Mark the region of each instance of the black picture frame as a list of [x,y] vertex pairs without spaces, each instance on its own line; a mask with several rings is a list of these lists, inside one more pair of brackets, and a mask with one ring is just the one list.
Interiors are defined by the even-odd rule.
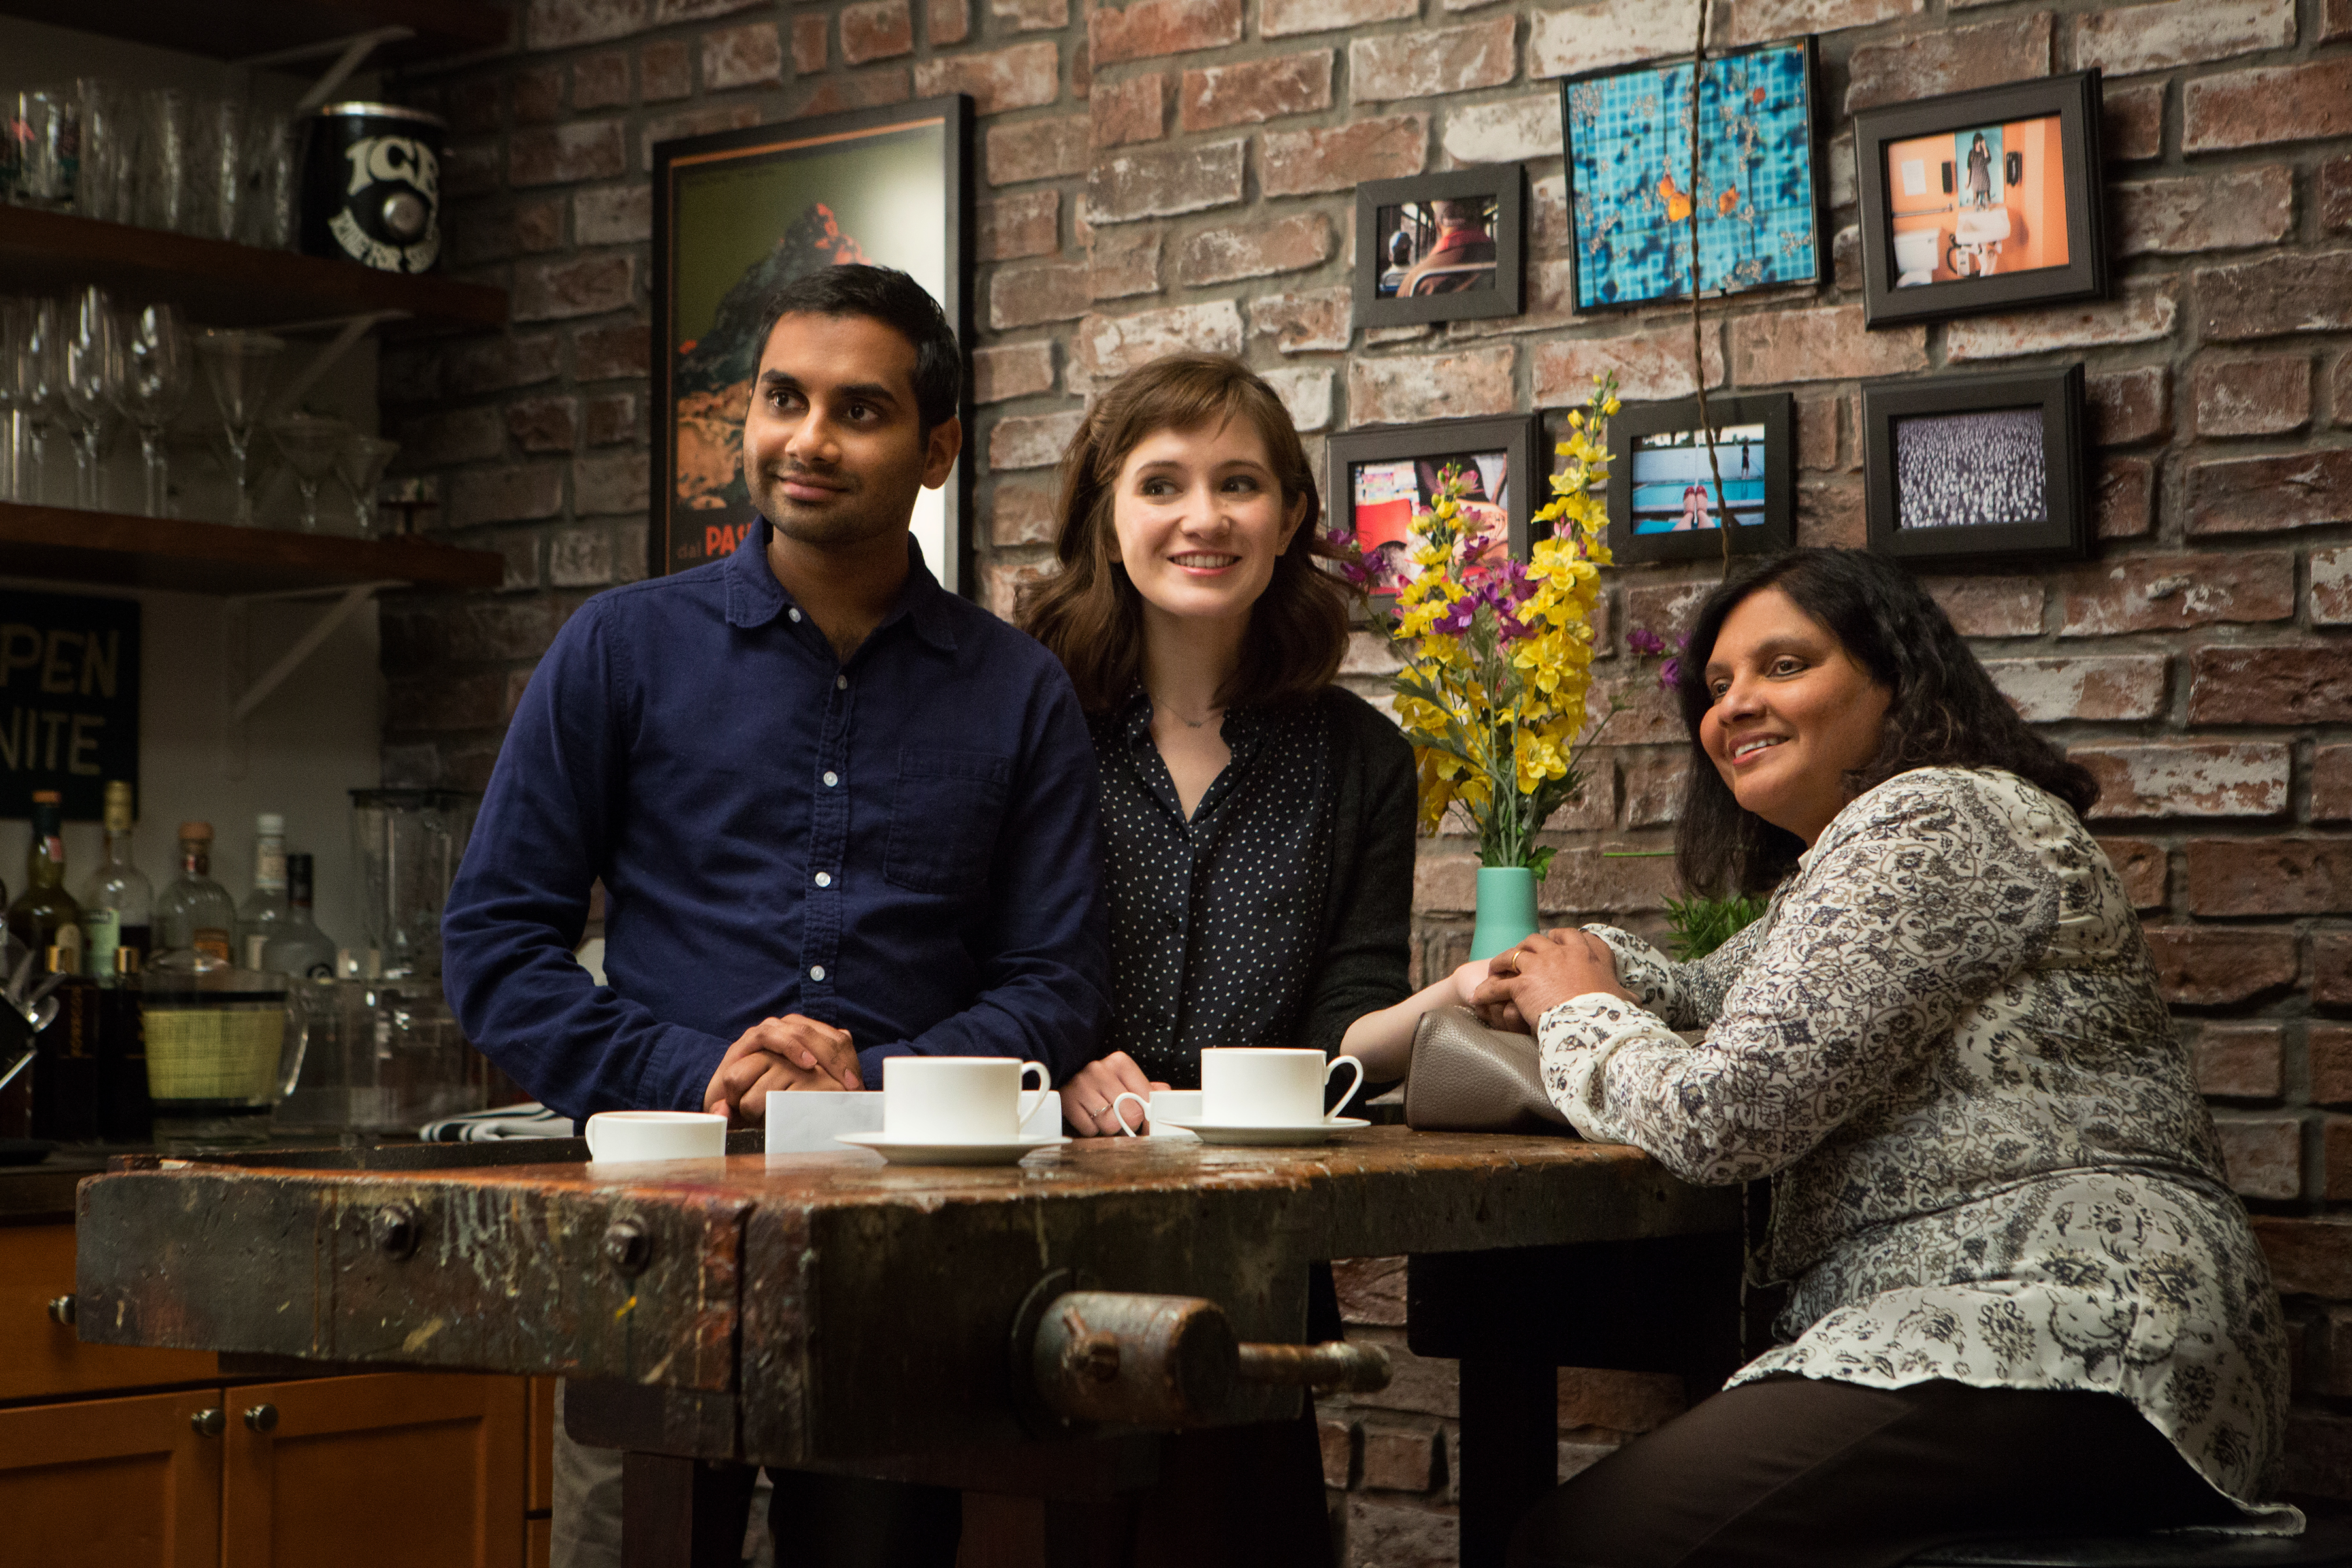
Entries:
[[[1662,279],[1644,279],[1653,246],[1663,240],[1668,251],[1687,220],[1646,210],[1640,192],[1598,190],[1579,181],[1580,165],[1598,170],[1602,147],[1580,145],[1578,104],[1618,82],[1640,103],[1663,103],[1687,114],[1689,60],[1683,57],[1584,72],[1561,79],[1560,97],[1573,310],[1580,315],[1633,310],[1690,296],[1689,258],[1667,258]],[[1761,289],[1819,289],[1831,276],[1818,39],[1809,35],[1708,55],[1706,81],[1727,83],[1756,58],[1770,54],[1799,79],[1804,99],[1797,115],[1803,130],[1803,222],[1790,233],[1802,233],[1811,270],[1769,265],[1769,277],[1710,285],[1702,275],[1702,299],[1717,299]],[[1676,181],[1689,178],[1687,121],[1682,127],[1662,126],[1658,133],[1677,145],[1662,147],[1659,159],[1606,160],[1610,165],[1664,172]],[[1650,237],[1618,258],[1606,244],[1608,231],[1639,225]],[[1731,213],[1696,210],[1703,231],[1738,216],[1737,199]],[[1724,122],[1720,86],[1714,110],[1702,102],[1702,124]],[[1707,138],[1702,135],[1702,178],[1706,178]],[[1710,249],[1702,232],[1702,268]],[[1757,182],[1746,176],[1731,184],[1751,186]]]
[[[1542,442],[1540,415],[1531,413],[1362,428],[1327,437],[1326,531],[1361,544],[1356,508],[1356,471],[1364,466],[1498,453],[1507,460],[1504,500],[1506,549],[1513,559],[1527,561],[1535,535],[1533,518],[1540,504],[1536,496],[1549,500],[1548,449]],[[1391,599],[1395,590],[1373,584],[1375,598]]]
[[[656,576],[709,563],[731,550],[753,514],[740,472],[740,407],[748,405],[750,371],[740,364],[765,295],[811,261],[865,260],[906,269],[935,293],[967,361],[960,408],[966,445],[946,485],[918,499],[914,530],[930,570],[948,589],[971,596],[977,588],[971,538],[975,461],[971,395],[973,100],[960,93],[880,108],[659,142],[653,146],[651,468],[647,572]],[[714,275],[730,280],[713,308]],[[728,418],[741,369],[741,403]],[[682,322],[682,294],[697,320]]]
[[[2004,563],[2022,561],[2084,559],[2090,552],[2093,530],[2086,477],[2084,375],[2079,363],[2063,368],[1865,383],[1861,395],[1868,548],[1909,564]],[[1952,446],[1966,461],[1986,465],[1988,475],[1996,475],[2002,443],[1977,420],[2031,410],[2035,418],[2018,427],[2039,431],[2043,515],[2039,521],[1926,525],[1906,520],[1906,509],[1919,504],[1906,491],[1905,439],[1910,421],[1949,419],[1958,426]],[[1937,478],[1932,447],[1910,459],[1910,467]]]
[[[2105,227],[2101,72],[2092,69],[1862,111],[1854,117],[1854,142],[1863,252],[1865,323],[1878,327],[2109,296],[2111,278]],[[1998,133],[2035,130],[2036,153],[1985,146],[1986,204],[1996,177],[2001,192],[1998,226],[1967,247],[1959,244],[1967,201],[1975,152],[1941,160],[1937,178],[1927,178],[1927,157],[1903,160],[1907,174],[1890,177],[1890,157],[1909,143],[1983,131]],[[2015,238],[2040,247],[2036,229],[2046,235],[2046,132],[2036,128],[2055,119],[2067,254],[2064,263],[2000,271]],[[1905,285],[1902,279],[1917,277],[1919,255],[1897,258],[1896,224],[1910,221],[1913,232],[1927,233],[1916,220],[1944,211],[1950,201],[1951,227],[1937,226],[1936,255],[1927,280]],[[1986,265],[1994,271],[1936,280],[1933,273]]]
[[[1378,327],[1515,316],[1523,312],[1527,182],[1524,165],[1515,163],[1391,180],[1366,182],[1357,187],[1353,308],[1358,327]],[[1409,273],[1415,268],[1391,268],[1385,254],[1381,213],[1441,200],[1465,200],[1484,197],[1494,200],[1492,287],[1404,298],[1380,292],[1391,270]]]
[[[1726,472],[1724,497],[1736,519],[1760,510],[1760,521],[1742,521],[1731,531],[1731,553],[1752,554],[1790,548],[1793,542],[1794,488],[1794,397],[1787,393],[1708,397],[1703,422],[1697,399],[1623,406],[1609,422],[1610,472],[1607,490],[1612,556],[1619,563],[1719,559],[1725,544],[1717,523],[1677,531],[1637,531],[1635,511],[1636,468],[1643,437],[1695,434],[1711,426],[1718,436],[1717,463],[1736,451],[1736,461],[1750,459],[1756,445],[1762,447],[1762,491],[1750,506],[1748,498],[1754,481]],[[1705,462],[1705,444],[1695,442],[1686,449],[1698,458],[1690,474],[1673,477],[1702,487],[1701,505],[1717,510],[1713,467]],[[1723,441],[1724,433],[1761,426],[1761,442]]]

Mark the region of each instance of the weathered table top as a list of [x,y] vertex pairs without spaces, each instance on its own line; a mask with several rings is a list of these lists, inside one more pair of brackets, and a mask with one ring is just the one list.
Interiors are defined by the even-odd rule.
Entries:
[[[784,1463],[1015,1438],[1007,1336],[1025,1296],[1057,1269],[1100,1288],[1204,1296],[1222,1304],[1241,1338],[1295,1342],[1304,1337],[1306,1263],[1336,1257],[1453,1252],[1723,1231],[1737,1227],[1737,1191],[1686,1186],[1636,1150],[1562,1139],[1427,1133],[1393,1126],[1345,1132],[1321,1147],[1255,1150],[1163,1140],[1087,1140],[1006,1168],[907,1168],[859,1152],[633,1164],[469,1164],[480,1149],[453,1145],[446,1167],[396,1171],[164,1163],[88,1179],[79,1192],[80,1328],[84,1339],[393,1365],[563,1373],[659,1390],[672,1420],[728,1428],[743,1454]],[[709,1442],[682,1434],[677,1451],[709,1451]]]

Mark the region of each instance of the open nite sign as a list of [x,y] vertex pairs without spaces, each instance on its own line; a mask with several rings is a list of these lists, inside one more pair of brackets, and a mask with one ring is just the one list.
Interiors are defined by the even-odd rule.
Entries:
[[59,790],[66,818],[94,821],[102,816],[104,782],[114,778],[137,782],[141,605],[131,600],[0,591],[0,817],[27,817],[35,790]]

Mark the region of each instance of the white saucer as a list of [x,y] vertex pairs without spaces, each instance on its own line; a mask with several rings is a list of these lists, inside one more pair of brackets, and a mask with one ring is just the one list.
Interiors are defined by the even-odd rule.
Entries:
[[1181,1126],[1207,1143],[1266,1146],[1298,1145],[1324,1142],[1335,1131],[1364,1128],[1370,1124],[1367,1120],[1352,1118],[1330,1119],[1297,1126],[1217,1125],[1190,1121],[1179,1123],[1164,1117],[1160,1121],[1171,1126]]
[[1010,1164],[1038,1150],[1057,1147],[1072,1140],[1061,1135],[1028,1136],[1007,1142],[936,1142],[891,1137],[880,1132],[835,1134],[837,1142],[871,1150],[893,1163],[915,1165],[974,1165]]

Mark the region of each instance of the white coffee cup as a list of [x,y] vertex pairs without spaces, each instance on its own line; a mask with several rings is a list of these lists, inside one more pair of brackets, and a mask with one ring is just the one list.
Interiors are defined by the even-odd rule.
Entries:
[[[1363,1085],[1362,1063],[1351,1055],[1327,1059],[1320,1051],[1301,1048],[1221,1047],[1202,1051],[1202,1120],[1213,1126],[1301,1126],[1337,1118]],[[1354,1071],[1354,1083],[1327,1117],[1322,1106],[1328,1078],[1344,1065]]]
[[[943,1143],[1012,1143],[1021,1139],[1023,1123],[1047,1093],[1048,1074],[1043,1064],[1003,1058],[922,1056],[887,1057],[884,1062],[884,1135],[897,1142]],[[1038,1075],[1034,1088],[1027,1087],[1031,1072]]]
[[1150,1127],[1150,1137],[1181,1131],[1185,1123],[1202,1119],[1202,1096],[1200,1090],[1165,1089],[1153,1092],[1148,1099],[1130,1091],[1123,1091],[1113,1100],[1111,1110],[1124,1134],[1130,1137],[1139,1135],[1119,1106],[1130,1100],[1136,1105],[1139,1121]]
[[729,1119],[722,1114],[668,1110],[623,1110],[594,1113],[586,1120],[585,1137],[593,1162],[613,1162],[719,1158],[725,1155]]

